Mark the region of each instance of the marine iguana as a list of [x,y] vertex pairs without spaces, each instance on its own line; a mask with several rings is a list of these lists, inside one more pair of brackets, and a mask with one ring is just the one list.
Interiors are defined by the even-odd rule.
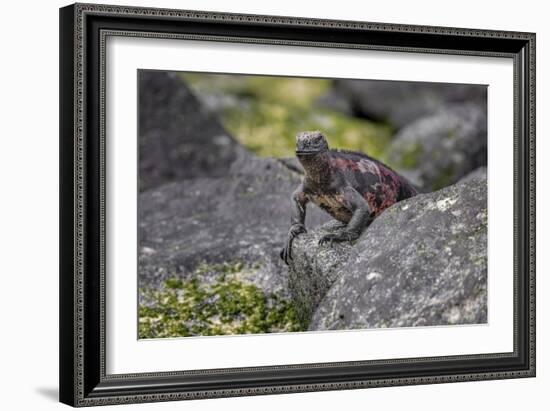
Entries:
[[305,224],[306,204],[311,201],[339,221],[346,224],[339,232],[325,234],[318,243],[321,244],[356,240],[374,219],[384,210],[397,202],[416,195],[417,191],[406,179],[387,166],[363,153],[350,151],[329,149],[325,136],[319,131],[300,132],[296,137],[296,155],[305,170],[305,174],[300,185],[293,193],[291,197],[292,212],[291,217],[291,224],[286,244],[280,255],[287,265],[292,256],[292,243],[295,237],[306,232]]

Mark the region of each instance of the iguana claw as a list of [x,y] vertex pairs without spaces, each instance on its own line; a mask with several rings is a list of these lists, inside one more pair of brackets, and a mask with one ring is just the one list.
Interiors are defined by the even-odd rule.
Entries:
[[303,233],[307,232],[306,227],[301,224],[295,224],[290,227],[287,241],[285,247],[280,251],[280,256],[287,265],[289,265],[289,260],[293,260],[292,253],[292,244],[295,237]]

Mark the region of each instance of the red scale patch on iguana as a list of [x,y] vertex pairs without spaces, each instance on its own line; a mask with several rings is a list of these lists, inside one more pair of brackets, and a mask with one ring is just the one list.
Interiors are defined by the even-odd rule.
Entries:
[[[375,215],[377,215],[389,207],[398,202],[398,193],[403,183],[399,176],[389,169],[383,166],[378,167],[381,179],[380,183],[371,188],[371,190],[364,193],[363,194],[369,204]],[[373,187],[375,190],[374,192],[372,191]]]
[[367,159],[363,159],[357,160],[352,158],[348,158],[341,156],[343,157],[332,157],[330,160],[330,167],[342,170],[347,170],[356,171],[362,173],[367,173],[374,174],[378,176],[381,176],[379,167],[376,163]]
[[[330,163],[331,168],[374,176],[375,184],[371,182],[368,187],[362,187],[360,191],[369,204],[375,216],[379,215],[383,211],[397,202],[402,199],[399,197],[403,187],[410,186],[397,173],[380,163],[368,158],[357,158],[361,153],[353,153],[339,152],[335,155],[331,156]],[[335,209],[334,199],[330,199],[333,201],[320,201],[323,203],[321,207]]]
[[386,185],[382,184],[376,186],[377,190],[376,192],[367,191],[364,195],[375,216],[379,215],[383,211],[397,202],[396,191]]
[[359,171],[358,163],[352,159],[341,157],[332,157],[330,160],[330,164],[332,168],[345,169],[357,171]]

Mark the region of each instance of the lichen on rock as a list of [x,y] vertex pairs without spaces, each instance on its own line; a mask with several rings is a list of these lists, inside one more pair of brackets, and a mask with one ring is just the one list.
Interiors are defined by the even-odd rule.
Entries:
[[297,318],[292,302],[274,293],[266,293],[249,280],[260,267],[249,267],[238,261],[212,265],[204,263],[197,267],[191,279],[183,280],[175,276],[166,280],[160,288],[147,287],[140,289],[141,299],[139,310],[139,338],[154,338],[243,334],[299,331],[303,329]]

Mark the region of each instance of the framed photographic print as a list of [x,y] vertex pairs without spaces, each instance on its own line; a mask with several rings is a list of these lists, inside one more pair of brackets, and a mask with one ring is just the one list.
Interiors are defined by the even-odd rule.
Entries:
[[61,231],[60,304],[60,401],[81,406],[528,377],[535,376],[535,35],[530,33],[81,4],[60,9],[60,177]]

